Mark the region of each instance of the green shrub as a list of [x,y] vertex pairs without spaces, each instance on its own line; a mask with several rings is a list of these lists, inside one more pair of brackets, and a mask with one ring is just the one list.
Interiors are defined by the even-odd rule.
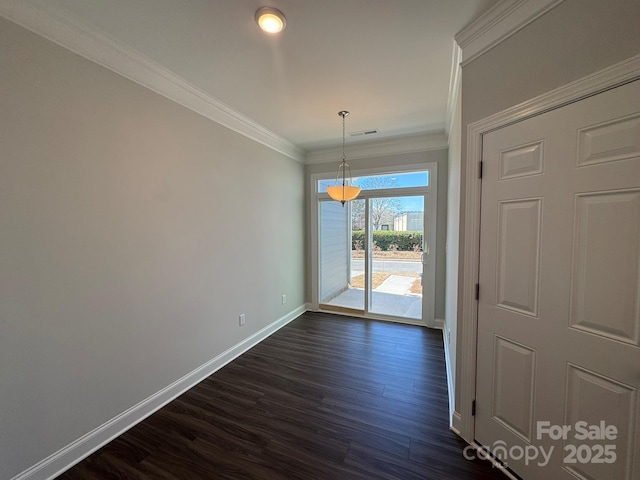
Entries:
[[[373,232],[373,240],[378,247],[384,251],[389,251],[392,245],[396,245],[398,251],[414,251],[414,245],[422,246],[422,232],[416,231],[396,231],[378,230]],[[361,242],[361,245],[365,245],[365,230],[354,230],[352,233],[352,249],[356,250],[356,242]]]

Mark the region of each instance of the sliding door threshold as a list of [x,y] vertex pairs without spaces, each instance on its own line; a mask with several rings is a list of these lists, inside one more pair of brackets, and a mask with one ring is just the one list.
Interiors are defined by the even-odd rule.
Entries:
[[425,327],[429,328],[424,321],[417,319],[375,314],[370,313],[366,314],[364,310],[350,308],[326,304],[318,304],[318,311],[321,313],[334,313],[349,316],[353,316],[365,319],[382,321],[401,324]]
[[365,312],[363,310],[340,306],[327,304],[319,304],[319,309],[323,311],[343,313],[346,314],[360,316],[364,317]]

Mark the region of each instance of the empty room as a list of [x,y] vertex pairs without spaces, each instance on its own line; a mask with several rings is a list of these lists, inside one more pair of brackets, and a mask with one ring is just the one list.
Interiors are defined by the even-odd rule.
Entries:
[[639,0],[233,0],[0,0],[0,480],[91,479],[413,479],[638,480],[640,476],[640,8]]

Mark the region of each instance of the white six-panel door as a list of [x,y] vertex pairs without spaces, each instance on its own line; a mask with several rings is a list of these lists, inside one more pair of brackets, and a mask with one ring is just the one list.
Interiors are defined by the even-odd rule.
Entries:
[[[483,165],[479,283],[476,441],[496,451],[512,469],[525,479],[640,479],[640,157],[640,80],[487,134],[483,138]],[[580,426],[603,426],[614,426],[616,434],[609,428],[607,438],[582,440]],[[571,428],[561,438],[538,429],[538,424]],[[545,467],[541,451],[552,452]]]

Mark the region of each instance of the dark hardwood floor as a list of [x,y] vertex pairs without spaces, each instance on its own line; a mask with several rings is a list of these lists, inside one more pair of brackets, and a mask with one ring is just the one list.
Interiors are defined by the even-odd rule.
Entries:
[[445,366],[441,332],[418,327],[307,312],[62,475],[58,479],[164,479],[168,480],[211,479],[506,479],[487,462],[466,460],[461,453],[466,444],[448,430],[448,406]]

